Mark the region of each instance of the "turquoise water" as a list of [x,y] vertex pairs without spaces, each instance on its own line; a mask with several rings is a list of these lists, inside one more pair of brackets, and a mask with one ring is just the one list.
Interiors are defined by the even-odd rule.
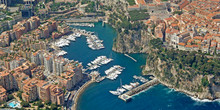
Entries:
[[13,101],[9,103],[9,106],[13,108],[15,108],[18,104],[14,101]]
[[122,73],[117,79],[118,80],[113,81],[106,79],[100,83],[96,83],[92,84],[87,88],[85,90],[82,94],[78,101],[77,110],[189,110],[187,109],[194,110],[215,110],[220,109],[220,102],[198,102],[193,100],[189,97],[183,93],[177,92],[162,85],[159,85],[152,87],[146,91],[134,97],[131,102],[126,103],[115,96],[109,93],[109,90],[116,90],[120,85],[120,78],[123,84],[127,84],[133,80],[132,75],[141,75],[141,70],[140,66],[144,65],[147,55],[141,54],[132,54],[131,56],[135,58],[138,62],[136,63],[132,60],[122,54],[116,53],[111,50],[113,44],[113,40],[116,36],[116,32],[108,24],[104,27],[101,26],[101,23],[96,23],[94,28],[87,28],[85,27],[81,28],[86,30],[95,32],[104,43],[105,49],[96,51],[89,49],[86,43],[86,37],[76,38],[76,42],[72,42],[69,47],[62,48],[69,53],[63,57],[83,62],[84,66],[92,60],[101,55],[105,55],[114,59],[112,62],[105,66],[99,67],[99,72],[104,75],[104,71],[109,68],[113,65],[117,64],[122,66],[126,68]]

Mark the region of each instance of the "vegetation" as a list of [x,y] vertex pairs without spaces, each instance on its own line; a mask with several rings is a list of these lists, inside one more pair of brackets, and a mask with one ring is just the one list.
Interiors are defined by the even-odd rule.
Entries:
[[30,106],[28,102],[24,101],[21,102],[22,107],[29,107]]
[[37,106],[41,108],[45,106],[44,105],[41,100],[39,101],[38,101],[34,104]]
[[18,97],[21,99],[22,99],[22,91],[18,91],[17,96]]
[[14,97],[11,93],[9,96],[8,94],[8,101],[14,99]]
[[54,104],[51,104],[51,110],[57,110],[58,108],[58,106]]
[[68,3],[62,2],[58,3],[54,3],[50,5],[51,11],[55,11],[62,10],[62,11],[66,9],[68,9],[75,6],[76,4],[77,3],[72,3],[66,2]]
[[109,23],[115,26],[116,29],[119,33],[124,34],[122,33],[127,34],[129,33],[129,30],[141,31],[139,30],[142,29],[146,27],[143,23],[144,22],[139,21],[135,21],[131,23],[130,20],[130,18],[128,18],[124,15],[120,13],[121,14],[118,14],[114,13],[110,15]]
[[96,12],[95,3],[96,2],[89,2],[87,7],[85,8],[85,12],[90,13],[95,13]]
[[[166,61],[170,61],[175,63],[180,66],[178,67],[181,69],[185,69],[183,68],[188,67],[194,69],[196,73],[203,75],[206,75],[211,74],[218,77],[220,76],[220,60],[216,59],[210,59],[205,56],[207,55],[196,53],[198,52],[191,52],[175,50],[171,49],[166,49],[168,48],[163,47],[162,42],[160,39],[154,39],[150,41],[150,44],[159,51],[157,51],[157,56],[162,60]],[[202,81],[204,86],[207,86],[207,82],[206,79],[202,79],[204,80]]]
[[204,87],[207,87],[209,84],[208,78],[207,77],[203,77],[201,82]]
[[173,14],[177,14],[180,15],[184,12],[180,11],[174,11]]
[[127,1],[129,4],[131,6],[136,4],[135,1],[136,0],[127,0]]
[[8,17],[7,17],[2,20],[0,20],[1,22],[5,21],[9,21],[14,20],[12,18]]
[[81,0],[81,4],[86,4],[90,2],[89,0]]
[[134,11],[129,11],[129,14],[131,18],[131,21],[135,21],[148,19],[150,17],[148,13],[147,14],[147,10],[143,10],[137,11],[139,10],[132,10]]

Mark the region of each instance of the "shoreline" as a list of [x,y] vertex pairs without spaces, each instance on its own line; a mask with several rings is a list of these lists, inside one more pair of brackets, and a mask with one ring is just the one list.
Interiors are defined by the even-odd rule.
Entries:
[[180,89],[173,88],[173,86],[164,82],[163,82],[159,80],[158,80],[160,84],[161,84],[169,88],[169,89],[173,89],[174,91],[182,93],[186,95],[192,99],[192,100],[200,102],[219,102],[220,104],[220,98],[211,100],[209,99],[201,99],[194,94],[196,93],[192,93],[189,91],[184,90]]
[[77,106],[77,102],[79,98],[86,88],[91,84],[95,82],[95,80],[94,82],[91,78],[91,80],[87,82],[81,87],[80,88],[74,96],[72,100],[73,100],[73,106],[70,108],[73,108],[73,110],[76,110]]

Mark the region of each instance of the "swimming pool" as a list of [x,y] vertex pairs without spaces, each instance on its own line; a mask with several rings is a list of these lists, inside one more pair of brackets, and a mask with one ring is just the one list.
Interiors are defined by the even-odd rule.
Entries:
[[21,107],[20,103],[16,101],[13,101],[9,103],[8,106],[14,108],[21,108]]

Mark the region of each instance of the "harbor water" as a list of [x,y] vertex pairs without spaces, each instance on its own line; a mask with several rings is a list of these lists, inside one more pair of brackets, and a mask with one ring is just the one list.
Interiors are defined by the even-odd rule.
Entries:
[[91,31],[98,35],[99,39],[102,40],[105,47],[105,49],[97,50],[92,50],[87,46],[86,41],[85,35],[80,38],[76,38],[76,42],[71,42],[68,47],[63,47],[64,51],[69,52],[64,57],[82,62],[84,67],[90,62],[99,56],[104,55],[115,60],[106,65],[102,66],[97,70],[102,74],[100,75],[105,75],[104,71],[108,69],[114,65],[120,65],[125,68],[116,80],[112,81],[113,80],[106,79],[99,83],[94,83],[87,87],[80,97],[77,103],[77,110],[216,110],[220,108],[220,104],[218,101],[214,102],[204,102],[196,101],[191,98],[183,93],[177,92],[164,86],[160,84],[156,86],[150,88],[144,92],[143,92],[138,95],[134,96],[130,102],[126,103],[117,97],[108,92],[111,90],[116,90],[120,85],[120,78],[123,84],[128,84],[134,80],[132,76],[136,75],[140,76],[142,71],[140,67],[145,64],[145,62],[147,55],[145,54],[128,54],[137,60],[137,62],[135,62],[131,59],[127,57],[123,54],[113,52],[112,50],[113,40],[117,34],[111,26],[107,25],[104,27],[102,27],[102,23],[95,23],[95,27],[78,27],[76,28],[86,29],[87,31]]

